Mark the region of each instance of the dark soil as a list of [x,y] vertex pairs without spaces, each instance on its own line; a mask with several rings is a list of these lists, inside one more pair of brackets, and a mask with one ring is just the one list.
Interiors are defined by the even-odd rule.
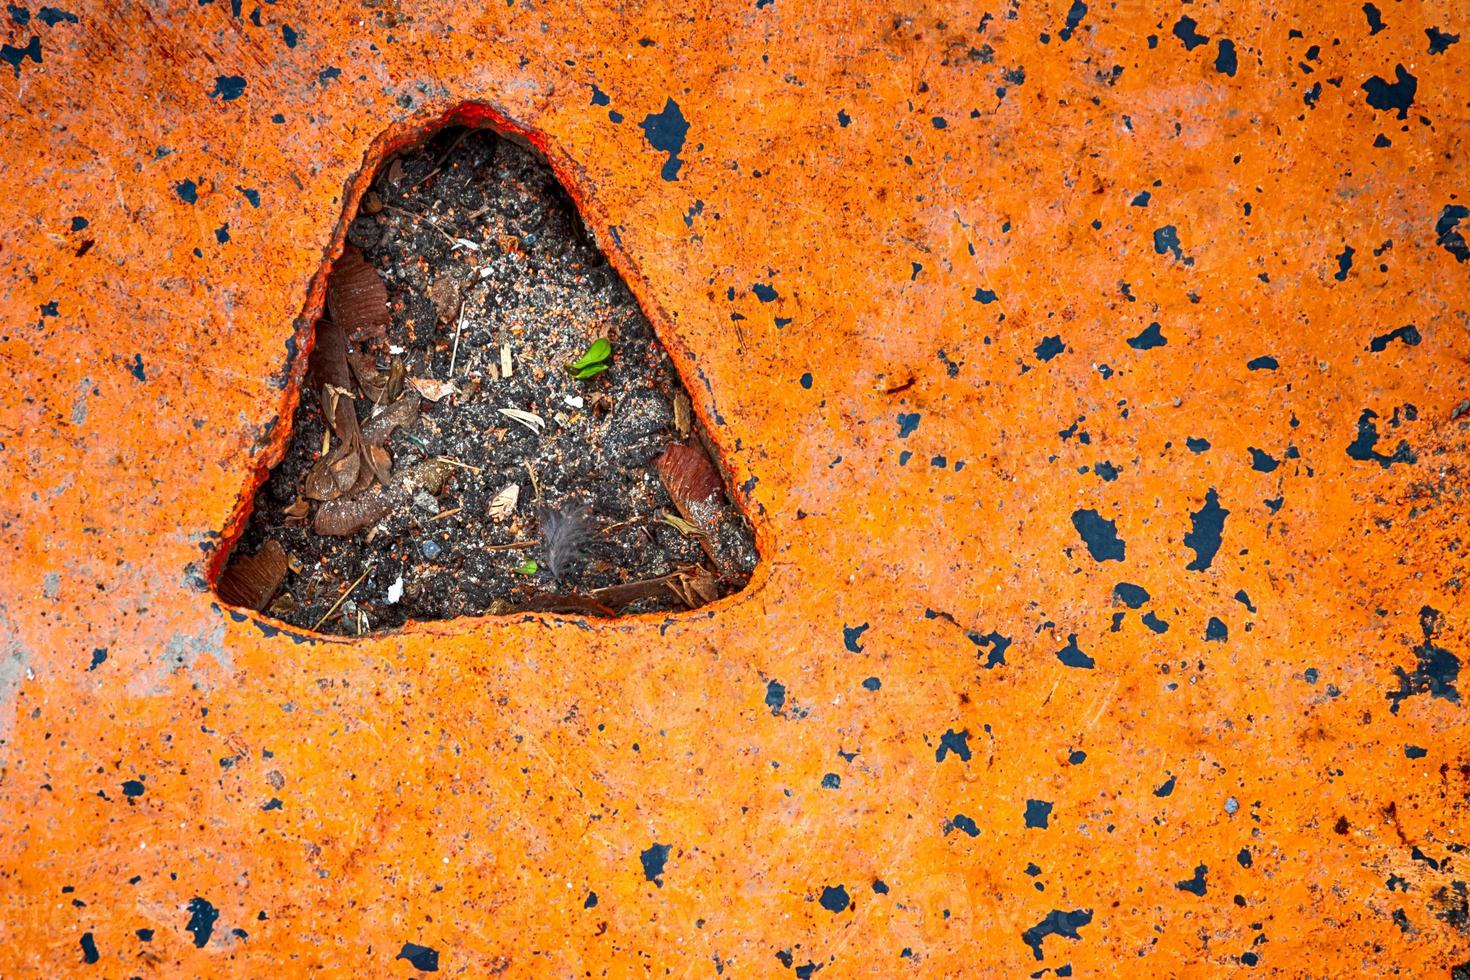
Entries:
[[[673,365],[625,284],[596,247],[548,166],[532,150],[488,130],[449,130],[383,166],[346,236],[379,272],[387,289],[391,319],[385,336],[361,344],[385,379],[397,358],[408,381],[403,397],[418,400],[419,418],[386,440],[394,481],[425,460],[452,459],[451,475],[437,496],[421,490],[400,493],[387,516],[344,538],[317,534],[313,520],[322,503],[306,500],[304,480],[323,452],[322,371],[314,355],[285,457],[261,487],[234,561],[274,541],[282,546],[292,568],[276,591],[255,600],[272,615],[297,626],[355,635],[421,620],[532,609],[608,613],[682,609],[739,590],[757,561],[750,528],[722,491],[692,518],[704,537],[691,535],[655,464],[671,443],[701,448],[702,438]],[[566,540],[549,556],[542,525],[585,508],[587,544]],[[601,336],[612,343],[609,369],[578,381],[568,369]],[[413,379],[454,383],[459,393],[421,401]],[[490,502],[510,485],[518,487],[518,504],[508,516],[491,517]],[[379,409],[360,387],[352,389],[358,421],[365,428]],[[500,412],[506,408],[532,413],[545,422],[539,434]],[[613,587],[682,573],[673,586]],[[501,378],[502,345],[509,345],[512,374]]]

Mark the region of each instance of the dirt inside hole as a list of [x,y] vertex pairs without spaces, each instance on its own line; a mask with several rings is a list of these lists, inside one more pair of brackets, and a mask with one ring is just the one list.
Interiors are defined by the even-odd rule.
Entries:
[[450,129],[382,166],[347,232],[348,250],[334,267],[287,453],[258,491],[250,519],[216,587],[223,599],[322,632],[357,635],[422,620],[527,610],[611,614],[694,608],[744,587],[758,560],[750,527],[727,495],[674,367],[624,282],[601,254],[548,165],[528,147],[486,129]]

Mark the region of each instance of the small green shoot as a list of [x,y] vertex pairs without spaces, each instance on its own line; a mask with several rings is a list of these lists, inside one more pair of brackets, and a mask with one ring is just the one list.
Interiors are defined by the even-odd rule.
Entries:
[[527,559],[514,569],[517,574],[528,575],[534,575],[539,569],[539,564],[533,559]]
[[594,376],[606,370],[610,366],[608,362],[612,352],[612,346],[606,338],[598,338],[589,347],[582,357],[568,366],[568,370],[572,372],[574,379],[583,380]]

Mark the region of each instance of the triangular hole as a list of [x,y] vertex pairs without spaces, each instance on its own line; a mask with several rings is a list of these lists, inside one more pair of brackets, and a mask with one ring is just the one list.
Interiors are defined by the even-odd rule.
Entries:
[[334,265],[285,455],[260,486],[239,540],[215,587],[221,599],[299,627],[358,636],[418,621],[526,611],[608,616],[696,608],[738,590],[750,579],[757,557],[749,524],[731,499],[676,370],[626,284],[596,246],[548,164],[522,141],[487,129],[451,127],[383,162],[347,230],[345,252]]

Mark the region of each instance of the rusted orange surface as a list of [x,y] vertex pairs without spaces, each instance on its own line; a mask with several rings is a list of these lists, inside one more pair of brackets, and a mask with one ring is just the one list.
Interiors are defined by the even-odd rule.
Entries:
[[[8,10],[0,87],[6,129],[0,255],[0,546],[0,973],[5,976],[414,975],[417,965],[468,976],[1222,975],[1443,976],[1470,957],[1464,843],[1470,758],[1460,664],[1470,650],[1466,581],[1467,379],[1466,115],[1470,20],[1456,3],[1003,3],[897,8],[770,1],[636,5],[447,4],[72,3]],[[208,585],[257,478],[282,451],[324,260],[341,245],[341,218],[384,150],[466,103],[523,128],[546,151],[673,353],[756,527],[764,561],[750,589],[699,614],[594,623],[555,617],[441,622],[354,642],[299,636],[216,604]]]

